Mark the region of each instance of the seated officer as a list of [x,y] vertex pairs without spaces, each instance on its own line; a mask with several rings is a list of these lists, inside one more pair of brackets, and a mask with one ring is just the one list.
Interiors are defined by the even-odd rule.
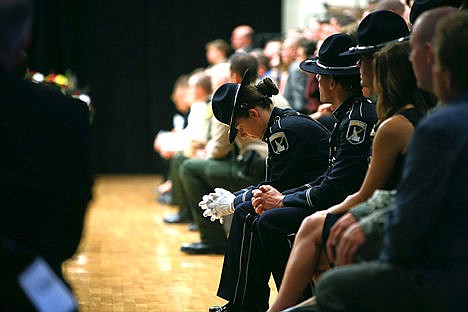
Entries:
[[[203,195],[211,193],[217,186],[231,191],[235,191],[250,185],[256,185],[264,179],[265,173],[265,160],[267,153],[267,144],[257,139],[236,137],[232,145],[229,141],[229,126],[222,123],[215,118],[211,118],[210,137],[207,144],[205,159],[187,159],[180,165],[179,174],[185,193],[186,205],[191,208],[191,213],[199,230],[199,241],[191,243],[182,243],[181,252],[192,254],[224,254],[227,237],[225,227],[229,227],[229,221],[224,224],[213,222],[203,216],[203,212],[198,205]],[[251,81],[256,80],[257,62],[254,56],[241,52],[231,55],[227,76],[230,76],[230,81],[236,84],[241,83],[244,73],[248,67]],[[217,84],[213,89],[217,89],[227,80],[222,78],[223,82]],[[271,98],[275,105],[282,103],[275,98]],[[215,81],[222,80],[216,77]]]
[[[370,134],[376,120],[375,106],[362,96],[358,64],[358,56],[339,56],[340,53],[355,45],[353,38],[340,34],[331,36],[325,40],[320,49],[318,58],[301,63],[302,70],[314,65],[321,69],[318,79],[322,102],[332,103],[334,110],[333,115],[336,122],[329,144],[329,167],[320,177],[300,187],[282,191],[271,185],[263,185],[253,192],[253,202],[244,202],[237,205],[234,214],[218,292],[218,296],[230,301],[224,307],[211,307],[209,311],[264,311],[268,308],[269,292],[268,281],[272,271],[278,288],[279,287],[290,249],[289,234],[294,234],[305,217],[318,210],[325,209],[341,201],[348,195],[356,191],[361,184],[367,171],[371,142]],[[225,209],[221,205],[212,205],[216,218],[233,211]]]
[[[230,126],[229,134],[231,144],[239,133],[240,138],[248,138],[261,139],[268,143],[268,152],[266,174],[266,181],[259,185],[272,184],[279,189],[284,190],[300,185],[311,179],[319,177],[327,168],[328,143],[330,132],[328,128],[317,121],[292,109],[284,109],[274,106],[271,97],[279,92],[278,88],[271,78],[267,77],[254,86],[250,84],[246,71],[241,84],[224,84],[215,92],[212,102],[214,116],[222,122]],[[220,213],[228,214],[232,213],[233,207],[244,202],[249,203],[252,197],[252,191],[257,187],[251,186],[233,194],[223,189],[218,188],[215,193],[206,196],[200,204],[206,210],[204,216],[211,216],[212,221],[221,217]],[[218,203],[222,205],[225,211],[219,211]]]

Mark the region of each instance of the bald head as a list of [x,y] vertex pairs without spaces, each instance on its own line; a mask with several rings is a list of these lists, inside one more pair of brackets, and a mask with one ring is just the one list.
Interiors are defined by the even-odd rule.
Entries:
[[441,100],[447,103],[464,96],[468,90],[468,60],[465,53],[468,49],[468,11],[463,10],[446,17],[439,21],[436,27],[436,32],[434,42],[434,65],[432,69],[435,93]]
[[412,32],[412,36],[423,42],[431,42],[435,34],[436,25],[439,20],[444,17],[452,14],[458,11],[455,7],[450,7],[446,6],[430,10],[422,13],[413,26]]
[[234,50],[243,49],[252,46],[253,43],[254,31],[252,27],[248,25],[241,25],[236,27],[235,27],[233,31],[232,30],[231,41],[231,45]]
[[432,74],[433,59],[432,40],[435,34],[436,25],[441,19],[458,11],[455,7],[441,7],[427,11],[420,15],[416,21],[411,32],[410,41],[411,49],[410,60],[418,83],[418,87],[426,91],[433,93]]
[[399,0],[382,0],[377,3],[375,7],[374,11],[385,10],[391,11],[401,16],[403,16],[403,15],[405,11],[405,4]]

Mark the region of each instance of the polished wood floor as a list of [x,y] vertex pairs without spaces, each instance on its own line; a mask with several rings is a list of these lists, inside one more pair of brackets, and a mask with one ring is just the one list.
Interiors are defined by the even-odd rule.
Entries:
[[[74,257],[64,264],[64,275],[71,285],[79,303],[79,311],[87,312],[126,311],[207,311],[210,305],[226,303],[216,295],[223,257],[219,255],[190,256],[178,251],[182,242],[198,241],[198,232],[189,232],[186,225],[167,225],[161,220],[165,214],[176,212],[176,207],[156,203],[154,190],[161,181],[159,177],[150,175],[126,176],[100,176],[96,178],[94,196],[87,213],[82,241]],[[274,288],[271,300],[277,295]]]

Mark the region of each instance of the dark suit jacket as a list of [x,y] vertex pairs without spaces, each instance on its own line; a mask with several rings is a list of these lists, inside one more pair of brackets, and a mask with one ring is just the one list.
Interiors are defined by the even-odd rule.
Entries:
[[283,96],[289,103],[292,108],[298,111],[303,112],[307,104],[308,100],[305,96],[305,90],[307,82],[307,73],[303,72],[299,67],[299,62],[295,61],[289,66],[288,70],[289,74],[286,83]]
[[441,299],[447,303],[450,311],[468,311],[468,298],[466,292],[468,288],[468,210],[467,206],[468,186],[468,109],[467,92],[465,98],[451,104],[421,121],[414,135],[407,154],[402,180],[397,197],[397,207],[390,212],[381,257],[383,261],[407,267],[438,292]]
[[73,255],[81,238],[84,214],[91,196],[92,178],[90,165],[88,109],[83,102],[64,96],[60,92],[44,86],[25,81],[21,77],[0,70],[0,168],[0,250],[2,254],[0,268],[0,304],[6,298],[9,302],[8,293],[12,288],[16,274],[23,269],[29,259],[38,255],[45,259],[57,275],[61,278],[61,265],[63,261]]

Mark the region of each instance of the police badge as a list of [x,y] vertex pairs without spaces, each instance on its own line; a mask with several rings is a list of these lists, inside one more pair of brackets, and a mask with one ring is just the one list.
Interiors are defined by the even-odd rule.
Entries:
[[284,133],[285,132],[278,132],[273,134],[269,137],[269,141],[271,145],[272,149],[275,154],[279,154],[284,151],[288,150],[289,146],[287,139]]
[[361,143],[364,141],[366,132],[367,124],[361,121],[357,120],[350,120],[347,132],[346,137],[350,144],[356,145]]

